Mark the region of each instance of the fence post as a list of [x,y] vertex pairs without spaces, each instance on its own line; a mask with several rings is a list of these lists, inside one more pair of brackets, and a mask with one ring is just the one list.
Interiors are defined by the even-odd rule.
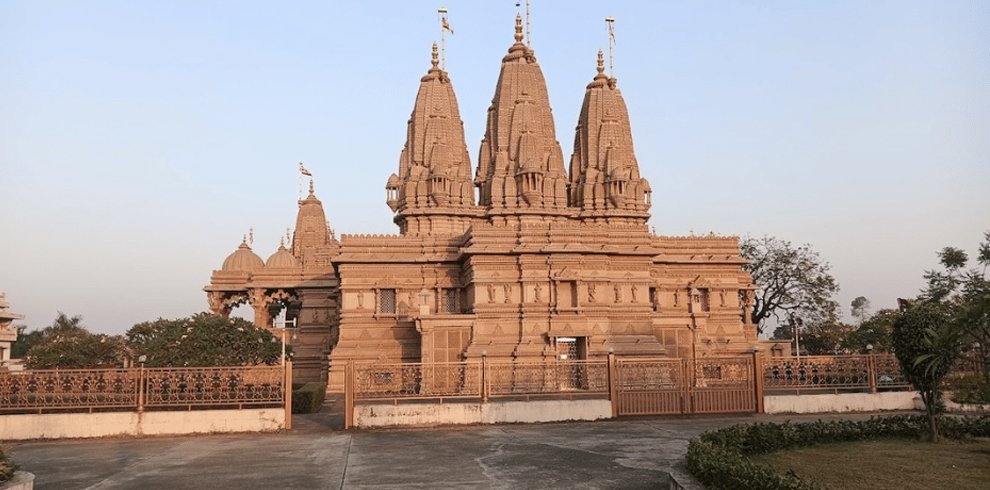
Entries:
[[764,378],[763,359],[758,346],[753,350],[754,382],[754,388],[756,400],[756,413],[760,414],[764,413]]
[[288,360],[283,366],[283,397],[285,416],[284,428],[288,430],[292,428],[292,400],[293,396],[292,385],[292,361]]
[[870,393],[877,393],[877,387],[876,364],[873,354],[868,354],[867,359],[868,373],[869,381]]
[[609,396],[611,403],[612,416],[613,418],[618,416],[618,398],[617,393],[618,389],[617,370],[615,355],[613,352],[609,352],[607,358],[607,368],[608,374],[607,378],[608,382]]
[[481,363],[481,374],[480,372],[481,380],[481,399],[482,403],[488,403],[490,394],[488,384],[489,376],[489,371],[488,373],[489,366],[487,362],[487,356],[482,354]]
[[692,374],[696,367],[695,358],[689,358],[687,359],[681,359],[680,365],[681,411],[682,414],[688,414],[693,412],[693,401],[692,384],[694,381]]
[[345,412],[344,417],[344,428],[349,430],[353,425],[354,397],[354,374],[353,361],[347,361],[344,367],[344,408]]
[[137,410],[139,413],[143,412],[145,400],[145,372],[144,363],[141,364],[139,371],[138,387],[138,391]]

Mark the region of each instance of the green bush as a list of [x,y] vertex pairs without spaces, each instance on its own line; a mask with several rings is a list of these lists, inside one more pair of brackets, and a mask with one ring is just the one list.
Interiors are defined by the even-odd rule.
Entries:
[[[921,437],[928,429],[927,417],[905,415],[878,418],[862,421],[842,421],[802,423],[764,423],[737,425],[703,433],[688,444],[687,463],[690,472],[704,484],[712,489],[784,489],[803,490],[822,488],[815,482],[802,479],[792,472],[781,474],[771,466],[753,462],[747,456],[818,444],[890,437]],[[977,417],[944,417],[939,420],[941,434],[948,438],[990,437],[990,414]]]
[[975,374],[949,380],[947,384],[947,390],[952,392],[951,400],[957,403],[974,404],[990,404],[990,384],[980,375]]
[[0,483],[5,482],[11,478],[16,470],[16,465],[6,457],[2,450],[0,450]]
[[298,388],[293,384],[292,413],[297,414],[319,412],[325,398],[327,385],[323,383],[312,382],[303,384]]

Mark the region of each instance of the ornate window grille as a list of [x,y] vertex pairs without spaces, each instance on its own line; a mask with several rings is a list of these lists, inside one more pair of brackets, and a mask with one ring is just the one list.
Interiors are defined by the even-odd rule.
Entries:
[[446,313],[457,313],[458,311],[457,299],[458,295],[458,290],[453,288],[446,288],[441,290],[441,312]]
[[396,289],[381,289],[379,292],[379,312],[385,314],[392,314],[396,313]]

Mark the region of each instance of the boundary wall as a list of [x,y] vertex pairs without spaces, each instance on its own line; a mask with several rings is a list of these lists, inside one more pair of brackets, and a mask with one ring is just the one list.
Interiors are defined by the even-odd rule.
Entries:
[[286,428],[286,411],[280,407],[255,409],[139,412],[58,413],[0,415],[0,440],[56,439],[65,438],[91,438],[113,436],[142,436],[242,432],[269,432]]

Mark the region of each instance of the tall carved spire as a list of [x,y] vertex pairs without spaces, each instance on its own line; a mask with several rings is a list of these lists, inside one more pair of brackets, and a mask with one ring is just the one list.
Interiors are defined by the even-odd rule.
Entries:
[[516,15],[514,42],[503,59],[495,94],[488,110],[486,132],[481,144],[478,169],[474,184],[480,188],[480,204],[486,207],[489,216],[520,214],[567,215],[566,175],[560,146],[557,140],[545,80],[534,54],[523,42],[523,26],[521,16]]
[[322,203],[315,195],[313,179],[311,177],[308,196],[298,202],[299,206],[292,244],[291,253],[304,265],[330,266],[330,257],[335,254],[339,245],[329,230]]
[[599,49],[597,61],[597,74],[587,87],[576,131],[573,153],[570,166],[570,205],[581,209],[579,219],[602,219],[643,224],[648,220],[651,203],[651,189],[647,180],[641,177],[633,148],[632,136],[626,105],[614,78],[609,78],[605,73],[603,52]]
[[467,228],[470,216],[478,216],[471,179],[471,165],[464,137],[463,127],[454,90],[446,72],[440,68],[437,47],[435,42],[432,47],[431,67],[421,81],[412,113],[407,125],[407,139],[400,156],[399,173],[391,175],[386,186],[388,192],[387,203],[396,214],[395,220],[403,234],[460,233]]

